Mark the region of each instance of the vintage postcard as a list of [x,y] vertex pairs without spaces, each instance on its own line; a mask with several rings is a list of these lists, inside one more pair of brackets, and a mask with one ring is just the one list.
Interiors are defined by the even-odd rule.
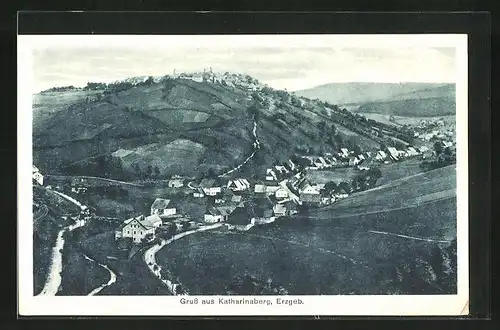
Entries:
[[468,296],[467,35],[20,35],[18,38],[18,109],[19,205],[33,207],[19,207],[19,315],[468,315]]

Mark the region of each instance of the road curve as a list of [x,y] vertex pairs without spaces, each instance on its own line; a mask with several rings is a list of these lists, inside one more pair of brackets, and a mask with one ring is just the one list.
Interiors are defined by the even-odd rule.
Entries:
[[101,267],[105,268],[109,273],[110,275],[110,280],[106,283],[105,283],[91,291],[88,295],[88,296],[92,296],[98,293],[103,289],[108,286],[116,282],[117,277],[115,273],[111,270],[110,270],[108,266],[100,263],[91,258],[84,254],[85,259],[95,263]]
[[[162,279],[160,271],[160,266],[156,262],[155,256],[157,252],[167,245],[183,237],[199,232],[214,229],[224,225],[221,223],[217,223],[213,225],[203,226],[199,228],[192,230],[180,233],[173,236],[167,240],[163,240],[158,244],[153,245],[152,247],[145,251],[143,258],[149,269],[163,284],[167,286],[168,290],[174,295],[177,295],[176,290],[178,284],[173,282],[168,279]],[[155,271],[155,264],[157,268]]]

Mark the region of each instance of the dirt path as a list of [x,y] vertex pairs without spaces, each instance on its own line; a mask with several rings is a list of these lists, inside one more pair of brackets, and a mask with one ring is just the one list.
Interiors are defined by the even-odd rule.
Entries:
[[[85,225],[85,220],[77,220],[74,224],[67,226],[60,230],[57,237],[55,246],[53,248],[51,263],[47,279],[43,289],[39,295],[46,295],[51,296],[55,295],[59,290],[62,280],[61,276],[62,268],[62,254],[64,247],[64,233],[68,231],[70,232],[77,228],[81,227]],[[71,197],[59,192],[53,191],[57,194],[79,206],[83,210],[87,208],[87,207]]]
[[111,270],[110,270],[108,266],[100,263],[91,258],[84,254],[85,259],[86,259],[97,264],[101,267],[105,268],[108,271],[110,275],[110,280],[106,283],[105,283],[91,291],[88,295],[88,296],[92,296],[98,293],[103,289],[108,286],[116,282],[117,277],[115,273]]
[[451,243],[451,240],[436,240],[434,239],[417,237],[405,235],[393,233],[388,232],[380,231],[369,230],[368,232],[378,234],[393,236],[409,239],[422,241],[440,243]]
[[254,137],[254,141],[253,146],[254,150],[251,154],[251,155],[246,158],[241,164],[234,168],[218,176],[219,178],[227,175],[233,173],[233,172],[238,170],[254,157],[255,154],[258,149],[260,149],[260,142],[258,139],[256,131],[257,131],[257,124],[255,120],[253,122],[253,128],[252,133]]
[[[179,283],[174,283],[169,279],[163,279],[160,272],[161,268],[156,262],[155,256],[157,252],[167,245],[181,238],[195,233],[213,229],[223,226],[222,222],[217,224],[206,226],[201,227],[197,229],[188,231],[174,235],[174,236],[167,240],[162,240],[160,244],[156,244],[147,250],[144,254],[143,258],[145,262],[150,270],[160,281],[166,285],[169,290],[173,295],[177,295],[176,290]],[[157,267],[155,270],[155,266]]]
[[51,264],[48,276],[45,284],[43,289],[39,295],[55,296],[59,289],[61,284],[62,260],[62,252],[64,248],[64,233],[67,231],[71,231],[86,224],[84,220],[78,220],[76,223],[66,227],[59,231],[56,241],[56,243],[53,249]]

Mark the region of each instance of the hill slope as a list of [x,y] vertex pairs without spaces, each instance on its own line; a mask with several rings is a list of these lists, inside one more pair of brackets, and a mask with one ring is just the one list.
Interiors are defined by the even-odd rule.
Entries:
[[313,99],[317,98],[321,100],[335,104],[359,104],[369,102],[395,99],[400,96],[423,90],[429,90],[449,84],[419,83],[380,83],[358,82],[350,82],[346,83],[334,83],[323,85],[308,89],[295,92],[297,95]]
[[[380,145],[380,138],[361,131],[371,132],[370,124],[330,104],[298,97],[267,87],[256,87],[254,80],[234,75],[230,85],[223,80],[198,82],[188,79],[167,77],[133,84],[128,81],[94,88],[44,93],[35,97],[33,136],[35,162],[45,173],[102,176],[116,179],[129,180],[153,176],[160,177],[176,174],[190,176],[202,174],[210,170],[223,173],[241,164],[254,150],[257,136],[260,147],[243,171],[255,172],[277,161],[287,160],[294,152],[329,150],[356,144],[363,149],[374,149]],[[331,131],[334,123],[336,132]],[[254,120],[256,128],[254,137]]]

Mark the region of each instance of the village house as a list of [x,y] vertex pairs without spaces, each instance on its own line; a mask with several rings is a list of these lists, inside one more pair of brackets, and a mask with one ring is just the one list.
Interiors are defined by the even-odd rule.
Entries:
[[168,187],[173,188],[180,188],[184,186],[184,180],[181,178],[172,178],[168,183]]
[[196,73],[186,76],[186,78],[196,82],[200,82],[200,83],[204,81],[204,76],[200,73]]
[[234,191],[244,191],[250,188],[250,185],[247,179],[241,178],[237,178],[239,179],[236,179],[228,181],[227,188],[228,189]]
[[318,156],[318,159],[322,165],[322,168],[329,167],[330,167],[328,163],[324,157],[320,156],[319,158]]
[[413,147],[409,147],[406,152],[408,157],[418,156],[419,154],[415,148]]
[[350,154],[348,149],[346,148],[341,148],[341,153],[340,151],[339,156],[346,158],[349,157],[349,153]]
[[262,194],[266,193],[266,185],[262,183],[256,183],[254,188],[254,192],[257,193]]
[[197,198],[201,198],[205,196],[204,192],[202,188],[198,188],[194,193],[193,191],[193,197]]
[[249,203],[245,206],[248,208],[253,208],[254,217],[251,218],[252,224],[263,224],[273,222],[275,219],[273,208],[273,204],[269,198],[262,197],[254,200],[253,203]]
[[399,160],[399,153],[397,149],[393,147],[388,147],[387,150],[391,159],[395,161]]
[[376,160],[381,161],[385,160],[387,158],[387,154],[384,151],[380,150],[378,151],[377,152],[377,153],[375,157]]
[[162,225],[162,221],[160,217],[156,214],[145,217],[143,215],[126,220],[123,224],[115,233],[115,239],[126,238],[132,238],[133,243],[140,243],[147,239],[151,240],[155,238],[155,233],[156,229]]
[[200,183],[200,187],[201,187],[205,195],[210,196],[215,196],[221,193],[222,189],[221,185],[216,181],[218,180],[208,178],[204,178]]
[[281,187],[275,192],[274,196],[279,199],[285,199],[289,197],[289,194],[287,190]]
[[312,203],[320,203],[321,201],[321,195],[319,190],[311,185],[310,183],[305,180],[299,185],[298,189],[300,194],[300,200],[301,202]]
[[276,165],[275,168],[276,172],[280,173],[281,175],[285,175],[289,173],[289,171],[285,166],[281,165]]
[[204,215],[204,221],[207,223],[214,223],[227,221],[229,216],[234,210],[237,207],[233,206],[219,206],[215,207],[210,205],[207,209],[207,211]]
[[153,203],[151,207],[151,215],[155,215],[155,214],[161,217],[162,218],[166,217],[170,217],[176,214],[176,209],[175,205],[171,201],[171,200],[161,198],[157,198]]
[[295,164],[292,160],[288,160],[288,162],[287,162],[291,171],[295,171],[297,167]]
[[287,214],[287,210],[285,205],[283,204],[278,204],[280,203],[273,205],[273,210],[275,217],[279,217],[286,216]]
[[44,178],[37,167],[33,165],[33,172],[32,177],[33,175],[33,180],[40,185],[43,185]]
[[266,175],[265,180],[270,181],[277,181],[278,179],[275,172],[271,169],[268,168],[266,171]]
[[246,231],[253,227],[254,222],[252,220],[255,216],[254,209],[245,205],[241,205],[236,208],[229,216],[225,224],[229,230],[233,230]]

